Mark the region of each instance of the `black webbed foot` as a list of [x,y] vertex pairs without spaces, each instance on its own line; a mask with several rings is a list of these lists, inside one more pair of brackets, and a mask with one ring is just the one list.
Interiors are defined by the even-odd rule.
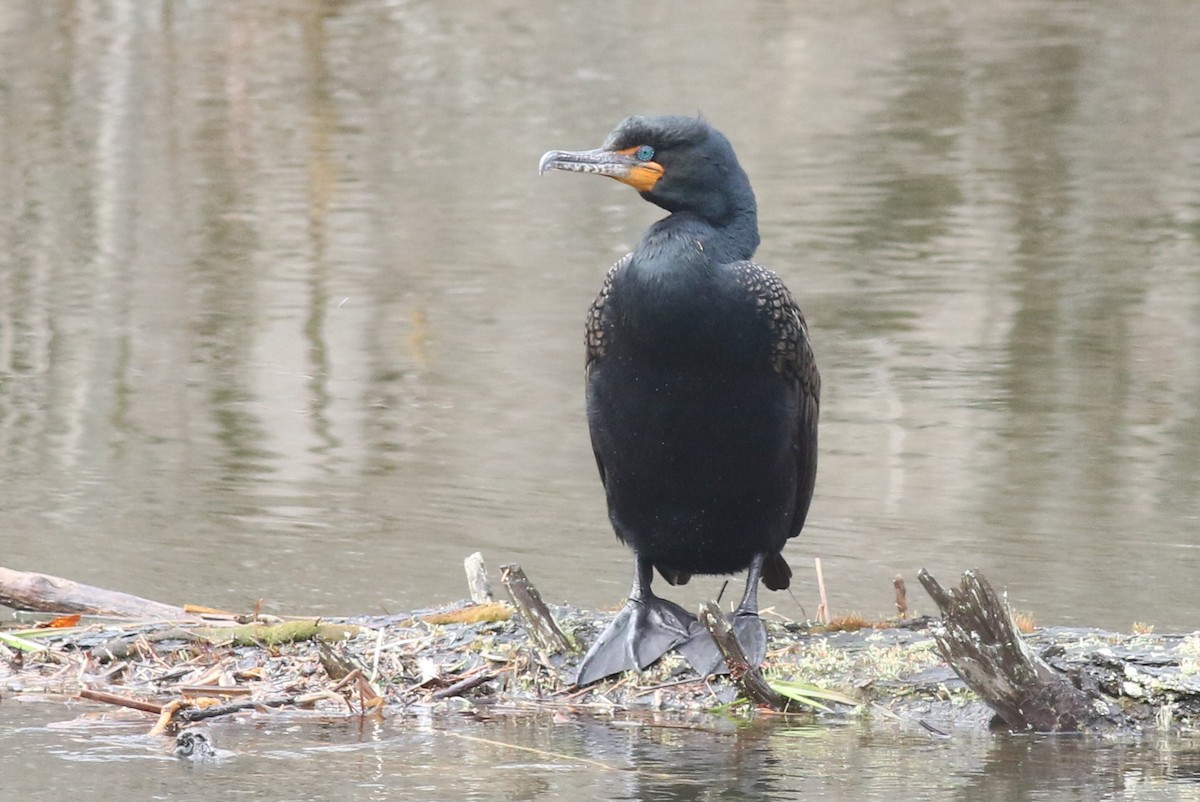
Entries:
[[[729,669],[708,632],[698,623],[688,640],[675,647],[701,676],[728,673]],[[738,642],[750,664],[759,666],[765,657],[767,641],[765,626],[756,613],[740,611],[730,615],[730,623]]]
[[632,669],[644,669],[665,654],[687,640],[696,626],[695,618],[675,603],[651,595],[644,599],[630,599],[592,646],[581,662],[575,682],[575,686],[584,686],[608,676]]

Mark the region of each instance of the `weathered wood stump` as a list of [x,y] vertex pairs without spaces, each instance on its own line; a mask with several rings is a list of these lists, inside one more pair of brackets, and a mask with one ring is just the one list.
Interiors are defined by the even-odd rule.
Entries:
[[959,587],[947,591],[923,568],[917,577],[940,609],[943,619],[931,628],[939,652],[971,690],[993,709],[1010,729],[1043,732],[1070,732],[1119,726],[1123,714],[1099,693],[1083,690],[1052,668],[1029,648],[1015,626],[1008,608],[981,574],[974,570],[964,573]]

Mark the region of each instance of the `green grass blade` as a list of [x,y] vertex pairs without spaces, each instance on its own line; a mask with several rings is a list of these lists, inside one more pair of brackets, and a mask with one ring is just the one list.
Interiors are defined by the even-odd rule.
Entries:
[[33,652],[46,651],[49,649],[45,645],[8,633],[0,632],[0,643],[3,643],[12,648],[22,652]]
[[833,711],[821,701],[828,701],[855,707],[859,706],[861,702],[845,694],[836,691],[825,689],[809,683],[787,680],[769,680],[768,683],[773,690],[788,699],[825,712]]

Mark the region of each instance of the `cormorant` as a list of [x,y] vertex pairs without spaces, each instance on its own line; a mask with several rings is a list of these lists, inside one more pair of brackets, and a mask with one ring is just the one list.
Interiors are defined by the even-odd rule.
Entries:
[[786,540],[799,534],[808,512],[815,481],[820,380],[801,311],[777,274],[750,260],[760,241],[754,192],[727,138],[702,119],[676,116],[632,117],[621,122],[598,149],[578,152],[550,151],[542,157],[538,171],[559,170],[606,175],[634,187],[642,197],[671,213],[648,228],[636,248],[613,266],[588,314],[586,329],[586,398],[591,439],[615,533],[636,555],[635,579],[626,605],[584,657],[575,683],[581,686],[630,668],[644,668],[674,647],[703,675],[724,667],[719,652],[691,614],[650,590],[654,568],[672,585],[685,584],[693,574],[726,574],[748,569],[746,590],[733,617],[734,629],[750,660],[761,663],[766,647],[766,630],[758,617],[757,582],[775,590],[788,588],[791,572],[781,553]]

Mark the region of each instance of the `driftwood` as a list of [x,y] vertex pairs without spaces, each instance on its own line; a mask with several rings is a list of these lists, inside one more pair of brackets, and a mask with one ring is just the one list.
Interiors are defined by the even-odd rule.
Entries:
[[739,686],[748,699],[755,704],[779,711],[786,709],[787,703],[784,697],[777,692],[767,683],[758,667],[749,662],[728,621],[724,616],[715,602],[709,601],[700,606],[699,621],[712,638],[722,656],[731,677]]
[[494,602],[495,598],[487,575],[486,566],[481,552],[477,551],[468,556],[464,561],[464,569],[467,576],[468,586],[471,600],[476,604],[486,604]]
[[1119,726],[1125,723],[1119,709],[1105,700],[1098,691],[1086,691],[1052,668],[1029,647],[1015,627],[1009,610],[983,576],[978,571],[969,571],[963,575],[960,586],[947,591],[923,568],[917,577],[942,612],[942,620],[931,628],[940,653],[970,689],[992,708],[1010,729],[1042,732],[1071,732]]
[[520,566],[513,564],[501,566],[501,579],[524,623],[531,639],[538,648],[551,652],[571,652],[575,651],[570,641],[562,631],[551,612],[542,599],[539,592],[527,578]]
[[182,608],[115,591],[111,591],[44,574],[17,571],[0,567],[0,604],[19,610],[166,620],[191,618]]

